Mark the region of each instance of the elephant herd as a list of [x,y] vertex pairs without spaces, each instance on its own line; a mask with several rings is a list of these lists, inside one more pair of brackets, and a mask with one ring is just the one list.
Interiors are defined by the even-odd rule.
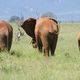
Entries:
[[[38,18],[40,19],[30,18],[26,19],[21,25],[22,29],[23,28],[27,35],[31,37],[32,39],[32,44],[33,48],[39,48],[37,49],[41,52],[43,51],[45,56],[49,56],[49,52],[51,52],[51,55],[54,55],[55,52],[58,39],[59,31],[59,25],[58,21],[55,20],[55,19],[44,17],[46,18]],[[10,51],[11,45],[12,45],[13,33],[13,29],[11,25],[7,22],[3,21],[0,21],[0,51],[4,51],[5,50]],[[80,48],[80,33],[78,33],[77,40],[78,40],[79,50]]]

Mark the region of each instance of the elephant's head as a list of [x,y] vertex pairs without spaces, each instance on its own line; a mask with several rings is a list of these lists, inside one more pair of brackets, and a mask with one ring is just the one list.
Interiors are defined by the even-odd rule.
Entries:
[[29,19],[25,20],[21,26],[27,34],[28,35],[32,38],[36,38],[35,37],[34,31],[36,23],[36,19],[32,18],[27,18]]
[[29,19],[25,20],[21,26],[23,28],[27,35],[28,35],[32,38],[32,42],[34,48],[37,48],[35,47],[34,46],[36,44],[35,33],[34,32],[36,23],[36,19],[32,18],[27,18]]

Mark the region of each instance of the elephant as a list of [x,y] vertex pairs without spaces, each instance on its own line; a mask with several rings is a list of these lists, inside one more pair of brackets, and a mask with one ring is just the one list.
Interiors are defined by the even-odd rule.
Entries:
[[45,17],[47,18],[38,18],[40,19],[29,18],[23,22],[23,24],[21,26],[25,31],[32,39],[33,48],[34,46],[35,48],[38,47],[38,49],[41,53],[43,49],[44,50],[44,54],[45,56],[49,56],[49,51],[51,51],[51,55],[55,55],[54,54],[56,48],[58,37],[59,32],[59,28],[58,23],[55,19],[49,18]]
[[80,51],[80,32],[78,32],[77,35],[77,39],[79,51]]
[[0,51],[8,51],[9,52],[11,48],[13,35],[13,29],[11,25],[7,22],[2,20],[0,20]]
[[32,39],[32,41],[31,41],[34,49],[35,48],[37,47],[35,44],[36,42],[34,30],[35,30],[36,20],[35,18],[28,18],[28,19],[24,21],[21,25],[21,26],[24,30],[28,36],[30,36]]

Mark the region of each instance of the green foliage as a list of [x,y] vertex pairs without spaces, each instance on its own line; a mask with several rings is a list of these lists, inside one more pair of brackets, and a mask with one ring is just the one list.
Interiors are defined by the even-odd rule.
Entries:
[[15,22],[20,20],[21,19],[17,16],[11,16],[11,17],[9,21],[11,22]]
[[52,19],[57,19],[57,16],[51,12],[47,12],[45,13],[41,16],[42,18],[47,17],[54,18]]
[[[22,36],[20,41],[15,41],[15,35],[17,31],[18,33],[18,26],[14,23],[10,23],[13,25],[14,33],[13,41],[12,45],[11,50],[8,54],[8,52],[1,52],[0,55],[0,80],[80,80],[80,54],[78,49],[76,35],[80,30],[80,23],[64,23],[60,24],[60,32],[57,45],[56,51],[54,56],[49,56],[51,57],[47,58],[44,56],[43,57],[43,53],[39,53],[38,50],[33,48],[31,44],[31,38],[25,34],[26,35]],[[21,29],[24,33],[23,29]]]

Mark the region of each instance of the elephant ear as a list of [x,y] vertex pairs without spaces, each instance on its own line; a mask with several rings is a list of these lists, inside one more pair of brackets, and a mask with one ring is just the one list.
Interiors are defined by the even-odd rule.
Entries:
[[27,34],[32,38],[35,38],[35,36],[34,32],[36,23],[36,19],[32,18],[27,18],[29,19],[25,20],[21,26],[24,30],[26,33]]
[[58,23],[59,22],[55,19],[51,18],[48,19],[55,21],[54,22]]

